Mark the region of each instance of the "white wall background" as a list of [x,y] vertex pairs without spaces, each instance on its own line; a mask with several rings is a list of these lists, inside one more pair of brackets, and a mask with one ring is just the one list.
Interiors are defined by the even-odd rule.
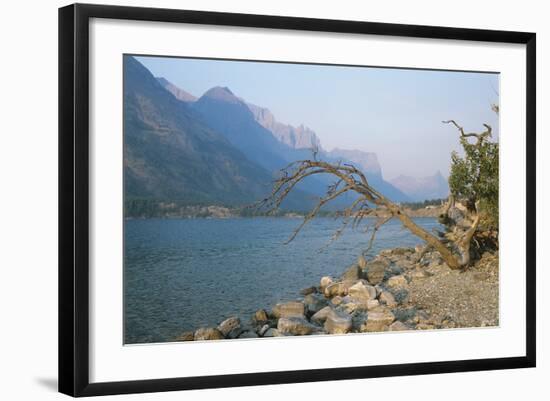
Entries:
[[[31,1],[3,4],[0,28],[1,61],[0,66],[0,106],[2,121],[0,132],[0,272],[0,398],[8,400],[47,400],[65,398],[56,392],[57,360],[57,7],[68,4],[60,1]],[[538,367],[533,369],[361,380],[157,394],[123,396],[127,399],[175,400],[184,397],[199,400],[211,400],[228,397],[244,400],[275,400],[311,397],[325,399],[401,397],[411,400],[520,399],[549,393],[544,381],[550,374],[545,316],[550,304],[550,297],[542,292],[550,278],[544,267],[549,250],[545,243],[549,234],[550,214],[541,207],[550,201],[550,188],[542,186],[550,170],[550,161],[542,158],[550,149],[549,139],[544,135],[550,122],[544,112],[550,107],[550,82],[546,75],[550,54],[550,28],[544,2],[531,0],[516,2],[463,0],[459,2],[424,1],[358,2],[347,0],[332,2],[279,0],[275,2],[204,0],[119,1],[109,0],[112,4],[210,10],[281,15],[495,29],[535,31],[537,35],[538,103],[538,163],[538,309]]]

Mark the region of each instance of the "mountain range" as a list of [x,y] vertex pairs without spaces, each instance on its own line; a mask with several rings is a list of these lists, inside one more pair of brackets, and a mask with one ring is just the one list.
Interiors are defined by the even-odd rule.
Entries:
[[414,201],[421,201],[433,199],[441,199],[446,198],[449,194],[449,189],[447,180],[443,176],[439,170],[434,176],[420,177],[420,178],[402,175],[390,180],[391,183],[409,196]]
[[249,103],[246,104],[253,114],[256,121],[262,126],[271,132],[277,140],[293,149],[311,149],[322,150],[321,143],[315,132],[309,128],[302,125],[298,127],[294,127],[288,124],[281,123],[277,121],[269,109]]
[[[297,127],[279,122],[267,108],[248,103],[226,87],[214,87],[198,98],[163,78],[155,78],[144,66],[131,56],[124,56],[124,161],[125,195],[127,200],[140,199],[163,201],[178,201],[188,204],[214,204],[228,206],[241,206],[263,198],[270,193],[274,176],[279,170],[293,161],[311,158],[314,148],[319,158],[328,161],[350,162],[360,167],[378,190],[395,201],[410,201],[411,197],[395,185],[383,179],[382,172],[375,153],[336,149],[329,152],[323,149],[321,142],[313,130],[302,125]],[[299,185],[283,205],[286,209],[307,210],[322,196],[333,178],[321,177],[309,178]],[[349,198],[335,203],[333,207],[337,208],[349,202]]]
[[195,111],[187,104],[179,100],[161,86],[145,67],[131,57],[124,58],[124,175],[126,199],[184,200],[191,204],[217,203],[233,205],[251,201],[265,195],[271,176],[266,170],[260,169],[222,136],[200,121]]

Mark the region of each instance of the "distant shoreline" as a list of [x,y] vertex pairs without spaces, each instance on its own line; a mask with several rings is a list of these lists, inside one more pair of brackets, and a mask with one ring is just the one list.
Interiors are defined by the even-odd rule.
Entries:
[[[293,219],[302,219],[307,213],[288,212],[290,213],[269,215],[268,214],[248,215],[242,215],[235,213],[223,215],[200,215],[178,214],[170,214],[146,216],[124,216],[124,220],[147,220],[152,219],[175,220],[196,220],[200,219],[207,220],[247,219],[266,218]],[[424,210],[426,209],[414,210],[406,209],[407,215],[414,218],[437,218],[441,214],[439,209]],[[324,215],[318,217],[325,218],[342,218],[335,212],[328,212]],[[378,216],[374,215],[368,218],[375,218]]]
[[[294,215],[290,216],[284,215],[266,215],[246,216],[233,215],[225,217],[205,216],[152,216],[148,217],[142,216],[125,216],[123,220],[150,220],[154,219],[163,220],[218,220],[241,219],[257,219],[266,218],[289,219],[303,219],[304,215]],[[407,214],[413,218],[428,218],[432,219],[438,217],[438,215],[429,215],[412,213],[414,214]],[[324,215],[316,218],[340,218],[343,216],[331,215]],[[369,216],[368,218],[376,218],[376,216]]]
[[[280,218],[290,218],[297,219],[302,218],[309,212],[297,211],[288,211],[280,210],[273,214],[255,212],[247,208],[231,208],[223,206],[212,205],[206,206],[199,205],[185,206],[181,206],[174,202],[158,202],[154,208],[146,211],[129,213],[125,211],[125,220],[158,218],[161,219],[218,219],[241,218],[273,217]],[[414,218],[423,217],[437,218],[442,212],[443,206],[431,206],[421,207],[415,209],[409,208],[404,209],[407,215]],[[324,211],[317,216],[336,218],[341,217],[341,212],[337,211]],[[383,212],[372,216],[373,217],[384,217]]]

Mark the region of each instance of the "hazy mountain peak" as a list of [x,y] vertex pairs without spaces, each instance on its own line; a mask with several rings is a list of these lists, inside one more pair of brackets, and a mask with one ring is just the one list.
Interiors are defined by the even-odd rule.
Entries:
[[335,148],[330,152],[327,153],[332,157],[337,158],[343,158],[348,160],[359,166],[364,172],[381,176],[381,167],[378,160],[376,153],[372,152],[367,152],[355,149],[350,150]]
[[191,94],[175,85],[163,77],[156,77],[156,79],[161,85],[171,93],[179,100],[185,102],[194,102],[197,98]]
[[405,175],[401,175],[389,181],[392,184],[399,189],[414,200],[421,201],[433,199],[446,198],[449,193],[448,182],[439,170],[434,175],[422,177],[414,177]]
[[246,104],[258,123],[271,132],[274,137],[280,142],[294,149],[307,149],[316,148],[322,150],[320,141],[315,132],[301,123],[297,128],[291,125],[278,122],[275,117],[269,109],[249,103]]
[[202,98],[207,98],[220,101],[232,103],[242,103],[242,100],[235,96],[233,92],[227,87],[216,86],[210,89],[203,94]]

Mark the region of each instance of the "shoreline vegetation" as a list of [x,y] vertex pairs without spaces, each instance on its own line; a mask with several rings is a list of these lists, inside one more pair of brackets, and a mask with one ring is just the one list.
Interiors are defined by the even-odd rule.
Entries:
[[413,248],[397,248],[384,250],[368,261],[362,256],[338,277],[323,276],[318,283],[302,290],[295,300],[282,300],[269,310],[259,309],[252,317],[229,316],[215,327],[200,327],[177,336],[173,341],[193,341],[310,335],[463,328],[499,326],[499,270],[498,251],[491,252],[487,251],[470,268],[460,271],[451,269],[446,265],[438,252],[427,250],[424,245]]

